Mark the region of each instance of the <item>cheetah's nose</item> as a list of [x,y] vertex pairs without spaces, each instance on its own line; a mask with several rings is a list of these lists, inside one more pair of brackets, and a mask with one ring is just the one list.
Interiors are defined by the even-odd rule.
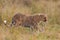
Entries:
[[46,22],[48,20],[46,19],[43,21]]

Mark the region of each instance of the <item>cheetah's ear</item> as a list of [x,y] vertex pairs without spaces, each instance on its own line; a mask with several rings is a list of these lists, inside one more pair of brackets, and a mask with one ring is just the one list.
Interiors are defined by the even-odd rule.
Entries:
[[41,13],[38,15],[43,15],[47,16],[47,13]]
[[38,13],[38,15],[44,15],[46,13]]

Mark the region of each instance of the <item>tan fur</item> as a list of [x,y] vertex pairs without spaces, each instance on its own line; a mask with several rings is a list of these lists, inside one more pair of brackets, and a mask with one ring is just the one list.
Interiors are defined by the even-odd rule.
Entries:
[[37,28],[38,23],[41,21],[46,22],[47,21],[46,16],[42,14],[40,15],[27,16],[22,14],[18,14],[14,15],[14,17],[12,19],[12,25],[15,21],[15,25],[18,26],[18,25],[26,27]]
[[[12,25],[13,23],[16,27],[17,26],[21,25],[25,18],[26,18],[25,15],[18,13],[17,14],[13,16],[12,21]],[[14,23],[14,22],[15,22],[16,23]]]
[[25,21],[24,23],[23,21],[23,25],[26,26],[31,26],[29,27],[33,28],[37,29],[37,26],[40,21],[46,22],[47,20],[45,16],[43,15],[36,15],[32,16],[28,16],[26,20]]

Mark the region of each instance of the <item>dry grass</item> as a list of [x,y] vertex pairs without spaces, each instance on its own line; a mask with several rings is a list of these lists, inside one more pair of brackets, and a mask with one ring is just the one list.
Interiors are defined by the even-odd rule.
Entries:
[[[14,0],[16,1],[12,0],[0,0],[0,40],[60,40],[60,0],[30,0],[32,1],[28,0]],[[32,15],[40,13],[44,13],[47,14],[48,19],[48,23],[46,23],[46,26],[45,24],[44,29],[40,32],[32,32],[29,28],[19,27],[9,27],[7,26],[9,23],[10,25],[11,19],[13,16],[13,15],[17,13],[17,12],[22,13],[26,15]],[[7,25],[6,25],[3,24],[3,20],[6,19],[7,20]],[[39,25],[40,29],[42,29],[43,28],[42,25]]]

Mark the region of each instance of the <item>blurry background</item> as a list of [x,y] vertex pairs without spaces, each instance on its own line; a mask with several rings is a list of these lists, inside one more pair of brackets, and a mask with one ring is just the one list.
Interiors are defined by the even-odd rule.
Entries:
[[[0,0],[0,34],[0,40],[60,40],[60,0]],[[14,15],[14,14],[19,13],[17,12],[27,15],[32,15],[40,13],[44,13],[47,14],[48,20],[48,22],[44,28],[46,30],[42,30],[45,32],[41,32],[38,34],[29,34],[31,33],[27,28],[23,28],[17,27],[18,28],[14,27],[11,27],[13,28],[9,27],[5,26],[5,25],[1,25],[2,24],[3,24],[3,22],[6,18],[8,25],[10,23],[12,18]]]

